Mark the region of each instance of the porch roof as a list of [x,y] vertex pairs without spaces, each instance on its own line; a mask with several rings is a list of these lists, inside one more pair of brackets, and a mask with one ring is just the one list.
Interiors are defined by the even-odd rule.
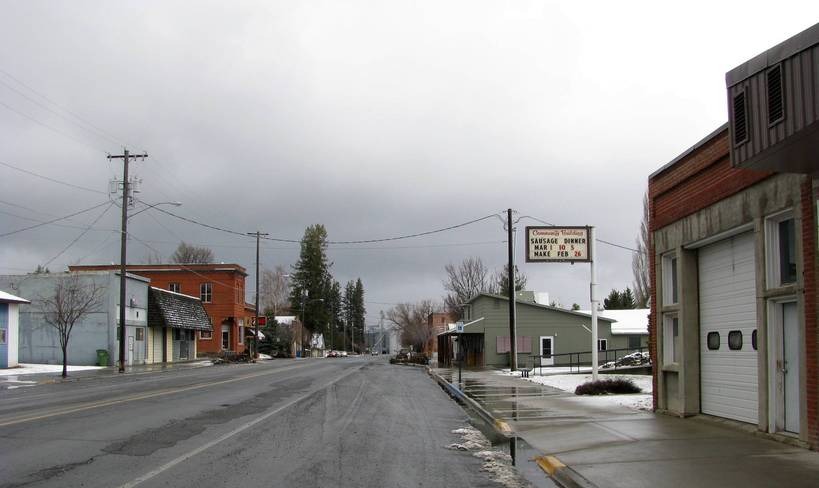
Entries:
[[149,291],[148,310],[148,324],[153,325],[175,328],[212,331],[211,321],[201,302],[198,298],[154,287],[150,287]]

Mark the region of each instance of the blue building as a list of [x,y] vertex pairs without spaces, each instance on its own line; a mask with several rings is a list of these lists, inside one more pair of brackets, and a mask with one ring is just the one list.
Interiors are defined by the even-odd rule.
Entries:
[[28,300],[0,291],[0,368],[5,368],[16,367],[18,364],[18,338],[19,316],[19,304],[26,304],[30,303]]

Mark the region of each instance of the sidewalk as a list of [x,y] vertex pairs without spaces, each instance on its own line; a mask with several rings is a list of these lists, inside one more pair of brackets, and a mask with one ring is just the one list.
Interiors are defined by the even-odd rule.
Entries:
[[[120,375],[117,367],[91,367],[87,369],[79,369],[73,370],[69,367],[68,377],[64,379],[61,377],[62,365],[33,365],[22,365],[18,368],[3,369],[0,375],[0,388],[18,388],[65,381],[76,381],[82,379],[110,377]],[[209,366],[213,365],[210,360],[197,359],[195,360],[166,363],[127,366],[124,374],[136,374],[160,372],[177,369],[188,369]]]
[[472,370],[463,372],[463,384],[458,388],[458,370],[434,369],[430,373],[444,382],[454,382],[457,389],[482,407],[501,429],[507,429],[547,456],[540,464],[546,470],[555,471],[554,478],[566,486],[629,487],[744,487],[819,487],[819,453],[770,440],[741,427],[704,416],[684,419],[627,408],[609,402],[592,404],[573,394],[516,377],[504,376],[493,370]]

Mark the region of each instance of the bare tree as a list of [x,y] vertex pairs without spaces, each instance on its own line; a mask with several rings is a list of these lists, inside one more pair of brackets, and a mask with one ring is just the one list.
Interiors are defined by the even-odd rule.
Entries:
[[53,294],[46,296],[40,296],[38,302],[39,309],[43,314],[44,320],[56,330],[59,337],[63,360],[62,378],[67,376],[67,350],[70,337],[75,323],[88,314],[98,311],[105,290],[92,281],[84,283],[76,273],[68,276],[57,278],[54,285]]
[[428,316],[440,308],[433,300],[423,300],[416,303],[401,303],[388,310],[386,314],[386,319],[395,325],[401,335],[402,344],[413,345],[415,349],[421,351],[432,338],[434,333],[434,328],[428,321]]
[[214,254],[212,250],[206,247],[201,247],[190,244],[183,241],[179,245],[176,250],[170,258],[172,262],[182,264],[211,264],[214,260]]
[[265,269],[261,272],[260,281],[260,309],[266,313],[270,311],[274,316],[278,314],[289,306],[290,286],[284,266],[277,265],[275,270]]
[[490,281],[488,277],[488,270],[479,257],[470,257],[465,259],[457,266],[451,263],[444,266],[447,276],[443,283],[444,288],[448,293],[444,299],[444,308],[455,317],[460,317],[462,313],[461,305],[467,302],[480,292],[488,291],[490,287]]
[[159,252],[155,250],[150,249],[147,250],[144,258],[143,259],[143,264],[162,264],[163,260],[162,256]]
[[646,192],[643,199],[643,215],[640,227],[640,233],[636,241],[636,251],[633,255],[632,262],[632,266],[634,281],[634,287],[635,299],[637,308],[644,308],[648,307],[651,293],[651,288],[649,270],[649,243],[650,239],[649,228],[649,218],[650,218],[648,193]]

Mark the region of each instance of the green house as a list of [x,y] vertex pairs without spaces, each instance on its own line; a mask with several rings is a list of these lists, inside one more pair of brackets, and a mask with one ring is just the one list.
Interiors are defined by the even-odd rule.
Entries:
[[[581,363],[590,364],[592,342],[590,314],[540,304],[524,294],[516,299],[516,320],[517,350],[519,367],[536,367],[541,364],[558,366]],[[451,366],[459,343],[462,349],[465,367],[508,367],[510,346],[508,297],[481,292],[464,306],[464,330],[460,334],[453,330],[439,334],[439,363],[443,366]],[[636,344],[626,335],[612,334],[612,319],[603,317],[602,312],[598,318],[598,342],[599,360],[604,363],[607,351],[630,349]]]

